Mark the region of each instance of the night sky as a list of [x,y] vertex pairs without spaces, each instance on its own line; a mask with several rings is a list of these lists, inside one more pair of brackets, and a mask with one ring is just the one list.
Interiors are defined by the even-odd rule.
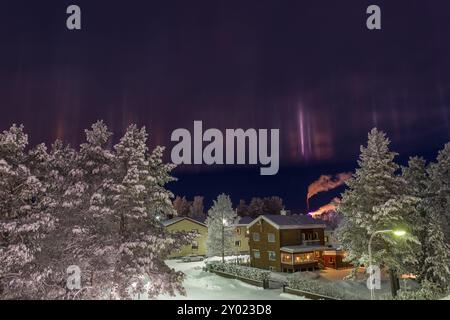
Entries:
[[[204,195],[209,200],[221,192],[229,193],[234,199],[276,195],[283,197],[288,208],[304,210],[306,186],[322,174],[330,174],[354,169],[360,145],[365,143],[368,131],[375,126],[387,132],[392,141],[392,147],[402,155],[401,162],[411,155],[422,155],[431,160],[450,138],[450,4],[449,0],[341,1],[230,0],[154,1],[73,1],[50,0],[42,1],[0,0],[0,130],[5,130],[13,123],[23,123],[31,137],[31,143],[50,142],[59,137],[75,145],[83,140],[83,130],[99,119],[104,119],[119,138],[130,121],[146,126],[150,132],[151,146],[162,144],[171,149],[170,134],[176,128],[192,129],[194,120],[202,120],[205,128],[280,128],[280,153],[282,166],[277,176],[259,176],[259,167],[230,167],[180,166],[174,173],[180,180],[169,187],[176,193],[189,196]],[[366,27],[366,9],[369,4],[378,4],[382,10],[382,31],[369,31]],[[66,27],[66,7],[71,4],[80,5],[82,12],[82,31],[69,31]],[[316,207],[328,201],[320,197],[311,203]]]

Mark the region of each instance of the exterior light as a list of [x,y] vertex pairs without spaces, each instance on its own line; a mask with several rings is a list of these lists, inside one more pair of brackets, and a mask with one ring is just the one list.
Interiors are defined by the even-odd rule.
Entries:
[[405,235],[406,233],[406,231],[402,230],[394,230],[393,233],[395,236],[401,237]]
[[[396,236],[401,237],[405,235],[407,231],[403,230],[396,230],[388,229],[386,230],[379,230],[372,233],[370,237],[368,245],[369,261],[369,267],[372,268],[372,251],[371,246],[373,238],[378,234],[382,234],[391,233],[395,235]],[[375,294],[374,296],[374,291],[373,284],[370,289],[371,293],[371,300],[374,300]],[[371,271],[369,278],[371,283],[373,283],[373,274]]]

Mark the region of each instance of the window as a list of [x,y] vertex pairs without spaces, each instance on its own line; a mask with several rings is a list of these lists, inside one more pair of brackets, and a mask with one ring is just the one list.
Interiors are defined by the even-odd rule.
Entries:
[[319,238],[318,232],[314,232],[314,237],[313,238],[314,240],[318,240]]
[[275,234],[271,233],[268,233],[268,242],[270,243],[274,243],[275,241]]
[[305,233],[302,233],[301,235],[302,241],[305,241],[306,240],[306,236]]
[[314,253],[310,252],[312,253],[306,253],[296,254],[295,257],[295,263],[299,263],[310,262],[314,261]]
[[241,230],[238,226],[238,228],[236,228],[236,233],[237,235],[241,235]]
[[268,251],[269,260],[272,261],[276,261],[276,253],[273,251]]
[[312,235],[313,234],[309,233],[308,232],[307,237],[308,240],[312,240]]
[[329,241],[329,240],[328,236],[325,236],[324,240],[325,238],[325,243],[328,243]]
[[269,266],[269,270],[272,271],[278,271],[275,269],[277,268],[273,266]]
[[334,257],[330,257],[329,260],[330,263],[334,263],[335,261]]
[[192,243],[192,249],[194,250],[198,250],[198,242],[194,240]]
[[252,235],[253,237],[253,241],[260,241],[260,234],[258,233],[253,233]]
[[235,245],[236,247],[240,247],[241,246],[241,242],[242,241],[239,240],[235,241]]
[[291,264],[292,263],[292,259],[291,254],[282,253],[281,255],[281,259],[283,263],[287,263]]
[[253,250],[253,255],[255,259],[259,259],[260,257],[260,251],[258,250]]

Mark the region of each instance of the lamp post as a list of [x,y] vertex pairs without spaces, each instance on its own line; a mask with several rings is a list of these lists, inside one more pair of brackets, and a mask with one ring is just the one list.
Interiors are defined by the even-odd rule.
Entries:
[[371,300],[374,300],[374,293],[373,280],[372,259],[372,251],[371,247],[373,239],[376,235],[381,234],[388,233],[392,233],[396,236],[401,237],[405,235],[407,231],[401,230],[396,230],[389,229],[385,230],[379,230],[372,233],[370,238],[369,241],[368,246],[369,260],[370,274],[369,278],[370,280],[371,286],[370,286]]
[[223,212],[222,214],[222,232],[221,236],[222,248],[221,247],[222,255],[222,263],[226,262],[225,261],[224,256],[225,258],[225,228],[227,225],[227,221],[223,215]]

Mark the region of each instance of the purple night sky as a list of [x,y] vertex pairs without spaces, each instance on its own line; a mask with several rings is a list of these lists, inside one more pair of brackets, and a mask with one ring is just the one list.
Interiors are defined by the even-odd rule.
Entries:
[[[227,128],[280,128],[281,166],[279,175],[272,177],[259,177],[259,168],[179,167],[174,174],[181,180],[173,185],[173,192],[184,195],[206,195],[208,199],[222,192],[231,193],[233,200],[255,196],[280,195],[291,208],[303,208],[306,186],[321,174],[335,173],[355,168],[360,145],[365,142],[367,133],[374,126],[386,131],[393,142],[392,147],[404,157],[417,154],[432,160],[450,137],[450,2],[445,0],[347,1],[204,0],[182,1],[52,1],[2,0],[0,16],[0,101],[1,105],[0,130],[5,130],[13,123],[24,123],[33,144],[61,138],[73,144],[81,143],[84,129],[98,119],[104,119],[119,138],[130,121],[148,127],[152,146],[161,143],[171,149],[170,134],[176,128],[192,128],[194,120],[203,120],[204,127]],[[65,28],[66,6],[77,3],[82,9],[82,31],[70,31]],[[375,3],[382,7],[382,31],[368,31],[365,24],[367,5]]]

